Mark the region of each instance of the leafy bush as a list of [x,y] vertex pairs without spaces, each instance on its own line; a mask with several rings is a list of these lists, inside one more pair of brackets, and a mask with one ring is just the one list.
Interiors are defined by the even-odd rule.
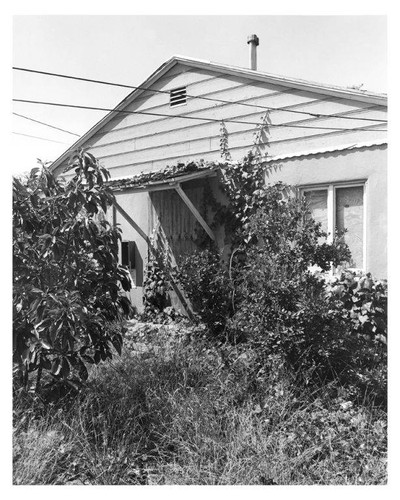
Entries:
[[58,179],[46,168],[33,170],[25,181],[14,178],[13,219],[14,287],[13,295],[14,317],[13,327],[14,335],[13,349],[15,366],[20,381],[26,387],[31,383],[31,374],[36,373],[36,387],[39,391],[42,375],[46,374],[46,384],[50,386],[55,383],[76,388],[80,381],[87,379],[88,375],[86,364],[98,363],[112,356],[112,345],[120,353],[122,340],[121,334],[105,328],[107,323],[130,312],[130,303],[121,290],[129,291],[130,283],[127,272],[118,265],[118,242],[121,230],[110,226],[103,216],[113,200],[113,195],[105,183],[109,176],[108,172],[97,164],[93,156],[87,153],[81,153],[74,157],[75,174],[69,181]]
[[146,273],[143,285],[144,292],[143,294],[144,316],[151,318],[163,311],[169,304],[169,298],[167,292],[170,287],[166,271],[162,269],[156,260],[154,259],[148,261],[146,269]]
[[369,273],[358,277],[353,273],[348,271],[343,273],[328,284],[326,288],[327,302],[330,308],[328,312],[335,316],[335,321],[340,323],[347,336],[342,335],[347,341],[347,345],[343,346],[342,360],[347,362],[343,370],[347,381],[354,385],[363,398],[368,395],[376,404],[386,405],[387,394],[387,281],[373,280]]
[[234,225],[236,246],[231,255],[229,270],[217,254],[207,251],[190,256],[181,264],[184,278],[182,282],[198,314],[210,329],[210,335],[219,337],[222,331],[232,342],[242,342],[253,345],[259,354],[257,363],[271,366],[271,360],[277,358],[307,383],[311,381],[319,383],[337,379],[353,389],[353,396],[364,397],[367,393],[381,404],[385,402],[385,384],[386,292],[384,284],[373,281],[369,275],[349,281],[349,272],[333,284],[327,284],[323,273],[349,259],[350,254],[339,233],[331,243],[321,242],[328,235],[321,230],[321,226],[312,219],[305,199],[292,196],[290,187],[279,183],[273,186],[258,187],[252,195],[238,194],[236,199],[234,194],[241,184],[240,178],[246,176],[242,183],[245,189],[255,186],[247,171],[234,168],[232,186],[226,180],[225,189],[229,189],[236,203],[230,205],[236,221]]
[[198,317],[207,325],[211,334],[215,337],[219,337],[225,333],[227,320],[230,316],[232,311],[232,290],[231,281],[226,267],[221,261],[220,255],[214,250],[205,250],[196,252],[182,258],[179,262],[179,280],[186,292]]
[[[249,230],[255,243],[247,247],[243,264],[236,267],[235,283],[236,287],[235,313],[228,327],[237,331],[249,341],[257,344],[267,356],[277,354],[307,381],[311,379],[321,381],[336,379],[365,388],[370,377],[367,373],[385,365],[386,312],[386,293],[384,285],[380,282],[374,283],[369,275],[362,277],[357,281],[347,273],[334,284],[327,285],[322,275],[311,272],[310,265],[318,266],[321,270],[327,270],[332,262],[337,265],[348,256],[348,250],[339,239],[331,245],[317,243],[323,234],[318,224],[307,215],[307,208],[304,201],[293,199],[286,200],[278,198],[281,187],[269,187],[270,194],[263,209],[259,209],[249,220]],[[379,400],[384,401],[384,386],[381,386]]]

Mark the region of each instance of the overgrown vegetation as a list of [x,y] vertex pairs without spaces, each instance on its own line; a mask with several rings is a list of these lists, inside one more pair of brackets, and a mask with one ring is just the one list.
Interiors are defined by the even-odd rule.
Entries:
[[[16,227],[15,360],[25,385],[16,384],[14,412],[14,480],[15,484],[305,484],[381,484],[386,482],[386,388],[387,284],[345,270],[334,278],[326,273],[333,266],[341,266],[351,256],[338,233],[329,244],[320,226],[311,217],[305,201],[286,185],[264,186],[264,169],[251,153],[241,162],[230,162],[227,140],[221,142],[227,162],[221,165],[221,187],[228,203],[223,205],[211,199],[215,225],[224,224],[231,252],[223,256],[212,246],[180,260],[179,271],[163,266],[163,258],[150,261],[145,284],[143,323],[129,322],[127,334],[120,314],[129,310],[118,284],[128,288],[127,274],[119,267],[117,253],[118,231],[95,219],[99,205],[105,211],[113,196],[104,185],[106,174],[90,155],[79,155],[75,178],[69,185],[55,180],[45,169],[40,178],[34,172],[25,184],[16,182]],[[171,308],[167,294],[172,278],[179,281],[191,302],[197,322],[186,321]],[[50,404],[39,385],[41,371],[48,371],[51,380],[63,384],[85,380],[81,392],[59,392]],[[36,374],[36,394],[27,391],[30,372]],[[111,359],[112,344],[120,353],[123,336],[122,357]],[[166,176],[188,171],[182,167],[166,171]],[[146,182],[161,180],[162,174],[145,177]],[[266,114],[260,126],[260,134],[269,121]],[[168,326],[149,323],[155,318]],[[188,169],[206,168],[193,163]]]
[[299,384],[313,384],[318,387],[335,379],[353,392],[356,399],[371,398],[386,405],[386,339],[387,291],[385,282],[374,282],[369,274],[357,280],[354,273],[346,272],[327,283],[328,276],[324,273],[334,266],[339,266],[349,259],[350,254],[339,233],[330,244],[320,225],[312,219],[305,199],[294,195],[293,189],[282,184],[265,186],[263,169],[250,154],[242,164],[229,164],[224,173],[223,188],[229,202],[227,206],[221,206],[218,216],[228,221],[227,228],[232,247],[229,263],[223,262],[217,252],[202,251],[182,259],[180,266],[181,279],[197,313],[208,326],[210,338],[248,345],[257,350],[258,356],[266,368],[276,357],[285,368],[300,377]]
[[357,405],[340,385],[333,383],[317,390],[298,386],[285,370],[273,365],[261,372],[254,349],[227,345],[218,347],[201,338],[204,330],[186,326],[133,325],[125,339],[122,357],[91,368],[87,389],[77,398],[61,400],[56,404],[44,406],[30,395],[16,401],[14,412],[14,484],[21,484],[284,484],[381,484],[386,482],[386,421],[384,411],[372,405]]

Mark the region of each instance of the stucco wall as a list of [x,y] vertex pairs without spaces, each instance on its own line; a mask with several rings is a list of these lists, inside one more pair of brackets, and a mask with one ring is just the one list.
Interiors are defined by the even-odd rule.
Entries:
[[278,181],[297,186],[313,185],[357,181],[365,181],[366,191],[366,270],[371,272],[375,278],[387,278],[387,151],[386,146],[375,146],[367,148],[306,156],[268,163],[267,182],[272,184]]
[[[123,216],[117,211],[116,220],[122,230],[122,241],[134,241],[136,245],[135,261],[136,261],[136,286],[131,290],[130,295],[131,301],[133,306],[140,310],[142,306],[142,296],[143,292],[142,281],[143,274],[147,260],[148,251],[148,247],[146,242]],[[150,232],[149,210],[150,202],[148,193],[124,194],[118,193],[116,197],[117,202],[123,209],[148,236]]]

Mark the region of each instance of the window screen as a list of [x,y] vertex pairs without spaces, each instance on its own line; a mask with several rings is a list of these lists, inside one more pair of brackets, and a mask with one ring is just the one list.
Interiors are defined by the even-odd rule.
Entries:
[[321,228],[324,232],[328,232],[328,224],[327,201],[327,196],[328,192],[325,188],[320,190],[316,190],[306,191],[304,194],[307,200],[311,214],[315,221],[321,223]]
[[363,268],[363,186],[355,186],[353,187],[336,188],[336,226],[338,230],[348,229],[344,236],[344,240],[348,245],[352,255],[350,263],[350,267]]

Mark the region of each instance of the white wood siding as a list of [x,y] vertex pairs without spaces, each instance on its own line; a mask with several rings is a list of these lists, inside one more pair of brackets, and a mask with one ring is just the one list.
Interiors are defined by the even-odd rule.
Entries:
[[[216,160],[220,158],[219,145],[220,120],[233,120],[251,123],[225,123],[229,136],[229,148],[234,159],[240,159],[252,147],[255,128],[266,111],[262,107],[283,108],[287,111],[271,111],[270,117],[272,122],[268,139],[270,144],[262,149],[272,155],[290,153],[334,145],[342,145],[385,138],[386,133],[373,131],[387,127],[375,123],[335,118],[317,118],[307,115],[290,113],[286,110],[304,111],[319,114],[338,114],[349,117],[386,119],[386,108],[364,102],[338,98],[282,86],[253,81],[244,77],[225,75],[212,71],[197,69],[178,64],[150,87],[156,90],[168,90],[187,85],[187,94],[231,101],[241,101],[261,107],[250,107],[239,104],[227,104],[188,97],[187,104],[170,108],[168,94],[144,92],[127,107],[128,111],[170,115],[171,118],[141,114],[120,114],[111,120],[84,145],[111,171],[113,177],[128,176],[144,171],[157,170],[180,161],[196,159]],[[277,126],[279,124],[289,124],[308,127],[355,128],[363,127],[373,129],[369,131],[343,131]],[[213,118],[216,122],[188,119],[183,117]]]

